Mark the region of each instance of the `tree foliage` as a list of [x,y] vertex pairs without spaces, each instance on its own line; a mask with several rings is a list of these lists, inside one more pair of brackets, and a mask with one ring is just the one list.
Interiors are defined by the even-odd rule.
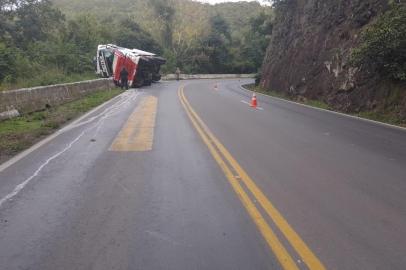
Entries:
[[261,65],[272,27],[272,10],[255,3],[225,3],[214,6],[188,0],[122,0],[118,1],[102,0],[15,0],[0,0],[0,88],[24,82],[23,85],[47,83],[56,83],[67,76],[93,73],[94,69],[92,62],[98,44],[114,43],[123,47],[136,48],[161,54],[169,61],[163,68],[163,72],[172,72],[179,66],[183,72],[194,73],[205,73],[256,72]]
[[157,54],[162,54],[162,49],[160,45],[144,30],[134,21],[127,18],[119,21],[115,27],[117,31],[112,32],[113,42],[114,43],[120,46],[130,48],[137,48],[142,50],[151,51]]
[[159,20],[162,26],[160,30],[161,40],[162,45],[166,48],[171,48],[172,46],[172,33],[175,10],[171,4],[171,1],[165,0],[150,0],[150,3],[153,8],[155,15],[157,20]]
[[[163,72],[173,72],[177,65],[184,72],[192,73],[207,72],[223,73],[238,72],[256,72],[261,65],[264,54],[269,41],[270,27],[273,16],[271,8],[261,6],[255,2],[224,3],[215,5],[203,4],[199,2],[187,0],[123,0],[111,2],[110,0],[53,0],[56,5],[61,8],[68,17],[75,17],[84,10],[101,18],[106,18],[113,22],[119,18],[129,18],[148,34],[162,49],[163,55],[169,62],[162,68]],[[124,31],[121,31],[124,36],[131,36]],[[116,28],[113,32],[121,32]],[[135,33],[130,35],[135,39]]]
[[403,4],[393,4],[392,8],[384,14],[379,17],[377,21],[362,33],[360,46],[352,51],[351,61],[353,65],[365,68],[382,76],[397,80],[406,81],[406,6]]

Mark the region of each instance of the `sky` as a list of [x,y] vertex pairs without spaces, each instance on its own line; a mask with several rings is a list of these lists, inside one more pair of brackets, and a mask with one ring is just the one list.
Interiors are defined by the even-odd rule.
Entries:
[[[214,4],[224,2],[238,2],[243,0],[199,0],[198,0],[196,1],[207,3]],[[256,1],[261,3],[262,4],[269,4],[269,1],[263,0],[244,0],[245,1]]]

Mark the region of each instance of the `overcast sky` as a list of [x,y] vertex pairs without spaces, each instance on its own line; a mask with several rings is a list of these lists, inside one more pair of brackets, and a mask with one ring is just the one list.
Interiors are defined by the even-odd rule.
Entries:
[[[224,2],[238,2],[243,0],[195,0],[198,1],[208,3],[214,4]],[[263,0],[244,0],[247,1],[255,1],[259,2],[263,4],[268,3],[269,5],[269,1]]]

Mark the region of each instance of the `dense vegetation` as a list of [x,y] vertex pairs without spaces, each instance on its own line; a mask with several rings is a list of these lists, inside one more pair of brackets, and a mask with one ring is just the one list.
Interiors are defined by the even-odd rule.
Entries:
[[406,6],[403,4],[393,3],[391,9],[378,18],[377,22],[366,28],[362,34],[361,43],[352,53],[352,63],[357,66],[364,67],[369,70],[376,73],[381,76],[396,80],[406,81]]
[[94,77],[92,61],[97,44],[114,43],[122,46],[133,47],[162,54],[168,59],[168,63],[164,68],[164,72],[172,72],[178,65],[183,72],[194,73],[242,73],[255,72],[260,67],[272,28],[272,10],[268,7],[263,7],[256,3],[230,3],[213,6],[187,0],[122,0],[118,1],[102,0],[2,0],[0,4],[0,89],[36,85],[41,85]]
[[74,80],[85,77],[93,77],[92,58],[95,44],[105,39],[102,27],[94,18],[87,16],[80,16],[72,20],[66,20],[63,14],[47,0],[10,0],[1,2],[0,53],[0,81],[3,88],[48,84]]

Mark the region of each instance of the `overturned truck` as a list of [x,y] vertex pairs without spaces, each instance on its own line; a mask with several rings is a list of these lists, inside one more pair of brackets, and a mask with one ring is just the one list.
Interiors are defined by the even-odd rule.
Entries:
[[120,85],[120,73],[123,67],[125,67],[129,73],[128,78],[128,85],[131,87],[140,87],[144,85],[148,85],[161,79],[160,71],[161,65],[165,64],[167,60],[152,53],[136,49],[129,49],[110,44],[105,45],[99,45],[97,49],[97,55],[95,59],[96,69],[96,73],[105,78],[112,77],[116,85]]

